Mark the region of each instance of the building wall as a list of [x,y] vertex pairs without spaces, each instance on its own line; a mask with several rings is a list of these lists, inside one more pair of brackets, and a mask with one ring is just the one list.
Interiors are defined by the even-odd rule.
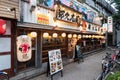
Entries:
[[[14,18],[15,18],[15,14],[17,17],[18,20],[19,15],[18,17],[19,13],[19,0],[0,0],[0,17]],[[16,15],[15,12],[14,11],[10,11],[8,10],[12,8],[15,8],[16,9]]]

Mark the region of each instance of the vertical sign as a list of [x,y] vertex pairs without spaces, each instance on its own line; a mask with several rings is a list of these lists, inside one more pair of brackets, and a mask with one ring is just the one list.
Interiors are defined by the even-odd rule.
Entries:
[[61,56],[61,52],[60,49],[56,49],[58,50],[52,50],[48,52],[49,56],[49,60],[50,68],[50,74],[52,75],[62,70],[63,68],[62,60]]
[[108,25],[107,26],[108,29],[106,30],[109,32],[113,32],[113,20],[112,16],[109,16],[107,22]]

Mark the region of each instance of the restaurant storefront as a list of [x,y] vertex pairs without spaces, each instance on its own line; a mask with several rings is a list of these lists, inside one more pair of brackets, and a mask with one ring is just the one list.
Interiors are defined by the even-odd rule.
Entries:
[[[16,65],[16,73],[18,73],[22,71],[26,73],[27,76],[27,71],[32,68],[34,68],[33,71],[37,70],[36,73],[41,73],[46,72],[47,68],[48,56],[48,51],[56,49],[60,49],[61,51],[62,56],[63,60],[63,63],[67,63],[68,59],[74,59],[74,54],[75,56],[74,49],[75,45],[77,41],[79,42],[82,47],[82,49],[84,53],[93,50],[101,48],[102,44],[101,39],[103,36],[101,35],[100,26],[92,23],[87,22],[83,20],[82,19],[82,14],[71,8],[65,5],[58,2],[56,5],[51,5],[52,9],[48,7],[42,5],[38,5],[25,1],[21,2],[24,3],[23,7],[20,9],[23,9],[23,12],[20,13],[24,14],[24,15],[21,20],[23,22],[19,22],[18,24],[16,36],[17,41],[16,42]],[[23,45],[25,46],[21,46],[25,41],[28,43]],[[26,56],[27,53],[30,56]],[[25,47],[25,49],[22,48]]]

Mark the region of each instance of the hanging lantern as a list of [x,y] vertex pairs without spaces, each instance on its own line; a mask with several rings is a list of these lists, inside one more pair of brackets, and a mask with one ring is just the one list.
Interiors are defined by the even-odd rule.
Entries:
[[81,39],[81,35],[78,35],[78,39]]
[[89,35],[88,38],[91,38],[91,35]]
[[49,33],[45,32],[44,34],[43,32],[43,38],[45,38],[49,37]]
[[83,38],[86,38],[86,35],[83,35]]
[[57,33],[53,33],[53,37],[55,38],[59,35]]
[[31,32],[30,35],[32,37],[36,37],[37,35],[37,33],[35,32]]
[[76,38],[78,36],[75,34],[73,34],[73,37]]
[[61,35],[62,37],[66,37],[66,33],[62,33]]
[[88,38],[88,35],[84,36],[87,38]]
[[4,34],[6,31],[6,21],[2,19],[0,19],[0,34]]
[[72,38],[72,34],[68,34],[68,38]]

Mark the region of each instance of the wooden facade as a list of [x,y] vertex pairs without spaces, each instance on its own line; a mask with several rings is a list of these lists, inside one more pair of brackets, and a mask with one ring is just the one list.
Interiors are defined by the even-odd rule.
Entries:
[[1,60],[0,65],[3,65],[1,66],[0,66],[0,70],[8,72],[9,76],[13,76],[14,74],[14,66],[15,68],[14,63],[14,57],[15,53],[14,55],[15,49],[15,42],[16,38],[15,37],[17,25],[17,21],[19,17],[19,0],[0,0],[0,19],[5,21],[6,23],[6,32],[4,34],[0,34],[0,43],[2,43],[0,47],[1,48],[3,47],[4,49],[0,51],[0,56]]
[[[3,17],[10,18],[14,19],[14,18],[18,19],[19,15],[19,0],[0,0],[0,16]],[[14,10],[9,10],[11,9],[16,9]]]

